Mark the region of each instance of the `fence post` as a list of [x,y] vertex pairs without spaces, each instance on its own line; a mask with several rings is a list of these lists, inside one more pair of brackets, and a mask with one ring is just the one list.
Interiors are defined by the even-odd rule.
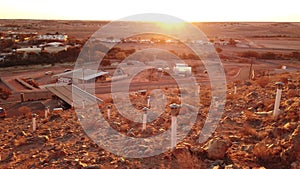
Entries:
[[25,97],[24,93],[20,93],[21,102],[24,102],[25,101]]
[[234,94],[238,93],[237,92],[237,86],[238,85],[234,84]]
[[145,107],[141,110],[143,110],[143,122],[142,131],[145,131],[146,130],[147,118],[147,113],[148,109],[149,108]]
[[176,147],[177,143],[177,119],[178,111],[177,109],[181,106],[175,103],[173,103],[168,106],[171,108],[171,147],[172,149]]
[[147,96],[147,107],[150,108],[150,96]]
[[109,120],[110,120],[111,112],[111,105],[108,105],[107,108],[107,115]]
[[50,113],[50,109],[48,105],[45,110],[45,117],[46,119],[49,113]]
[[275,101],[273,114],[275,118],[276,117],[279,115],[280,109],[279,109],[281,97],[283,85],[285,83],[279,82],[274,83],[276,84],[277,88],[276,96]]
[[32,126],[33,132],[36,131],[36,116],[37,116],[34,112],[32,115]]

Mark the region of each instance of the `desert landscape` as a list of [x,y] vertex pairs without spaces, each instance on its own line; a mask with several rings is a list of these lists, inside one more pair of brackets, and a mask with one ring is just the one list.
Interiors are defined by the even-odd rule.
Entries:
[[[110,21],[48,20],[9,20],[1,19],[0,24],[0,106],[6,110],[6,116],[0,119],[1,130],[0,153],[0,168],[165,168],[197,168],[226,169],[244,168],[271,169],[300,169],[300,22],[199,22],[191,23],[206,35],[208,41],[185,39],[177,40],[172,37],[148,33],[120,39],[109,35],[100,39],[95,38],[95,32],[105,26]],[[176,143],[175,147],[153,156],[142,158],[130,158],[115,154],[100,146],[87,133],[87,129],[99,138],[118,139],[117,135],[97,131],[102,125],[97,118],[99,114],[117,132],[132,138],[146,138],[159,135],[172,128],[173,109],[168,106],[174,103],[182,105],[186,94],[190,100],[196,101],[197,108],[195,122],[186,136]],[[225,75],[226,99],[220,97],[225,104],[221,119],[217,123],[216,129],[205,142],[199,143],[199,137],[205,123],[216,124],[206,120],[209,116],[210,108],[214,101],[211,69],[185,44],[212,47],[220,59]],[[142,114],[147,106],[152,112],[157,109],[163,111],[147,124],[147,129],[140,123],[125,117],[117,106],[114,93],[120,94],[129,82],[128,97],[132,105],[128,106],[123,102],[122,111]],[[156,151],[152,146],[134,145],[124,141],[125,148],[122,146],[114,148],[133,156],[137,156],[133,150],[137,147],[142,147],[142,155]],[[199,91],[182,88],[176,83],[191,84],[193,79],[200,87]],[[193,108],[180,106],[184,116],[188,117]],[[122,21],[117,27],[125,30],[128,23]],[[169,55],[176,56],[186,64],[180,64]],[[80,60],[79,55],[89,55],[88,60]],[[93,119],[92,123],[82,126],[86,119]],[[97,61],[102,61],[96,66],[97,72],[91,70]],[[281,93],[280,101],[276,103],[279,88]],[[160,50],[153,52],[141,53],[154,48]],[[105,48],[102,44],[114,45],[111,49]],[[275,106],[279,106],[278,115],[274,115]],[[148,26],[144,23],[136,23],[143,28]],[[166,140],[158,140],[157,145],[163,144]],[[96,105],[89,106],[94,100],[98,101]],[[77,100],[71,94],[79,93]],[[219,61],[208,59],[208,63]],[[33,126],[33,117],[37,124]],[[114,89],[113,84],[120,87]],[[159,101],[162,96],[164,102]],[[178,125],[179,129],[185,127]],[[125,60],[130,57],[134,59]]]

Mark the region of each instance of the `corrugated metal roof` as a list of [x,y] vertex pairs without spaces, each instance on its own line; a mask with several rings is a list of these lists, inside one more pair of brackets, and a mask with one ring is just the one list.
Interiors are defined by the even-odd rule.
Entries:
[[66,77],[74,79],[85,80],[85,81],[90,80],[97,77],[102,76],[106,74],[108,74],[108,72],[100,71],[97,72],[97,71],[89,69],[84,69],[84,72],[82,68],[81,68],[79,69],[78,69],[66,72],[59,74],[54,75],[54,77]]
[[102,100],[91,94],[83,90],[77,86],[73,85],[54,85],[50,86],[46,86],[45,88],[70,105],[74,106],[75,107],[82,107],[84,101],[84,105],[89,106],[97,104],[100,102],[102,102]]

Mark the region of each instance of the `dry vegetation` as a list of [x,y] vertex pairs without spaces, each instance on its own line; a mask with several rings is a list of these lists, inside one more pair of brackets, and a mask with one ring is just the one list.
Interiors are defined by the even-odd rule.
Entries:
[[259,79],[255,82],[261,87],[264,88],[268,85],[270,81],[268,77],[263,77]]

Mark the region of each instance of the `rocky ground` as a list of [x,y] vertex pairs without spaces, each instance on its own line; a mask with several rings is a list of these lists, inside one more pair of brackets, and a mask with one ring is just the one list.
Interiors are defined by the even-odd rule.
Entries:
[[[198,141],[199,135],[209,108],[210,96],[207,92],[205,87],[201,88],[202,93],[200,104],[200,111],[196,123],[186,138],[172,151],[170,150],[162,154],[146,158],[137,158],[133,159],[117,156],[101,148],[86,135],[79,122],[74,110],[67,110],[60,113],[51,112],[46,119],[41,113],[37,118],[37,130],[33,133],[31,117],[22,116],[0,119],[0,130],[1,134],[0,143],[0,168],[126,168],[211,168],[215,169],[250,168],[291,168],[296,169],[300,168],[300,83],[300,72],[286,73],[269,77],[260,77],[254,80],[244,81],[236,81],[237,87],[237,94],[233,93],[233,83],[228,84],[227,100],[223,117],[214,133],[207,142],[200,144]],[[149,125],[146,133],[141,132],[141,125],[134,125],[130,120],[125,120],[112,110],[110,124],[119,131],[128,134],[130,129],[137,128],[130,134],[140,137],[146,137],[160,132],[170,127],[169,109],[158,120]],[[273,117],[272,113],[276,92],[275,81],[285,82],[283,90],[279,117]],[[112,103],[110,99],[106,99],[104,104],[99,107],[106,110],[107,105]],[[172,95],[168,95],[168,102],[176,102],[179,100],[171,99]],[[162,130],[154,125],[163,122]],[[138,99],[131,95],[132,102]],[[143,107],[136,104],[137,108]]]

